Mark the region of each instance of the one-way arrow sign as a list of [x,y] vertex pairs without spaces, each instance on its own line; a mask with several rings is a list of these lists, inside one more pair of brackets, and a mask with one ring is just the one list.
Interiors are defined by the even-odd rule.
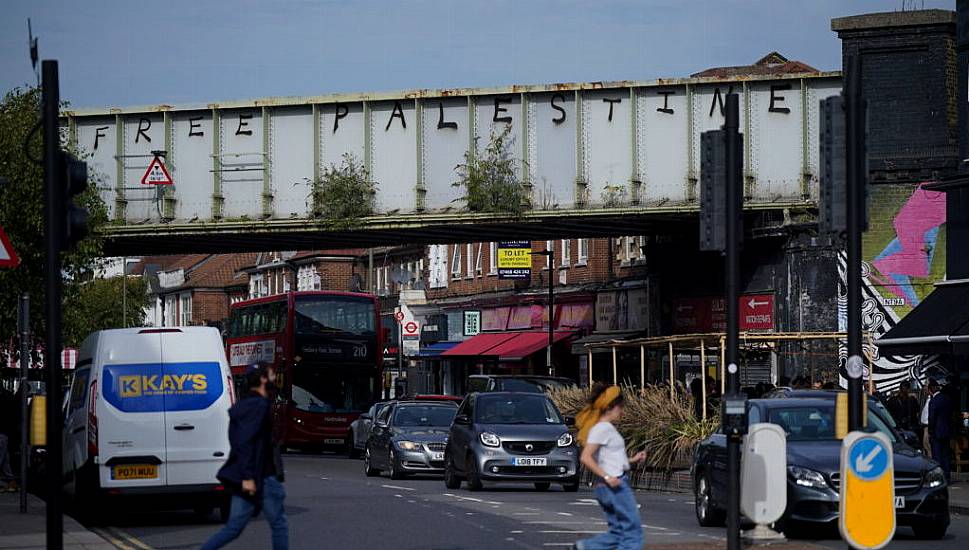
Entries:
[[1,226],[0,228],[0,268],[15,268],[20,264],[20,259],[13,248],[8,237]]
[[770,305],[770,302],[765,300],[766,301],[757,301],[756,298],[750,298],[752,299],[748,302],[748,306],[752,309],[756,309],[759,306],[765,306]]

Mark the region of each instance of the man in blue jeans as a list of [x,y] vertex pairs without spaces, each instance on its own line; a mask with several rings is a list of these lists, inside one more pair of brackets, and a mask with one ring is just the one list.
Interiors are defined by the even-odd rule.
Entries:
[[226,525],[203,545],[202,550],[213,550],[222,547],[238,537],[251,519],[261,510],[272,529],[272,550],[288,550],[288,524],[284,509],[285,491],[281,482],[283,472],[280,456],[273,440],[272,419],[269,384],[273,376],[271,368],[264,364],[249,366],[245,375],[248,391],[230,410],[229,440],[231,448],[228,460],[218,473],[217,477],[232,493],[230,515]]

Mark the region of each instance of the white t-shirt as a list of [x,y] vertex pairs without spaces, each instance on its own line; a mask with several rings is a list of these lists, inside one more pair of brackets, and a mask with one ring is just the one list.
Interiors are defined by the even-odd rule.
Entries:
[[587,443],[600,445],[596,453],[596,461],[600,468],[607,474],[614,477],[618,477],[624,474],[630,467],[623,438],[612,424],[608,422],[600,421],[590,429],[587,439]]

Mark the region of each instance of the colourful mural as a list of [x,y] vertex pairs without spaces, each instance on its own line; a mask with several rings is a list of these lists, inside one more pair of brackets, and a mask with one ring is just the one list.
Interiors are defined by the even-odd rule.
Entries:
[[[921,184],[916,186],[898,185],[870,186],[869,229],[863,240],[864,261],[862,267],[863,291],[862,320],[864,329],[872,338],[865,340],[865,352],[874,362],[873,377],[879,390],[892,392],[903,379],[913,378],[923,382],[928,373],[941,369],[935,356],[888,357],[880,355],[873,341],[888,331],[934,289],[934,283],[945,278],[945,193],[925,190]],[[847,325],[846,258],[843,252],[839,257],[839,330],[845,330]],[[846,350],[843,344],[840,351],[842,367],[846,359]]]

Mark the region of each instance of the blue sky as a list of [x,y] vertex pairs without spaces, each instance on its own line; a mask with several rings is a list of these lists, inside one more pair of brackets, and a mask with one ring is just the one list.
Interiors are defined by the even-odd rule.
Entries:
[[188,0],[145,1],[141,0],[0,0],[0,92],[35,81],[27,55],[27,17],[31,17],[43,58],[57,58],[60,63],[62,96],[76,107],[198,102],[285,95],[306,95],[341,92],[558,82],[682,77],[711,66],[749,64],[773,49],[823,70],[840,69],[840,42],[830,28],[831,17],[915,7],[955,9],[954,0],[391,0]]

